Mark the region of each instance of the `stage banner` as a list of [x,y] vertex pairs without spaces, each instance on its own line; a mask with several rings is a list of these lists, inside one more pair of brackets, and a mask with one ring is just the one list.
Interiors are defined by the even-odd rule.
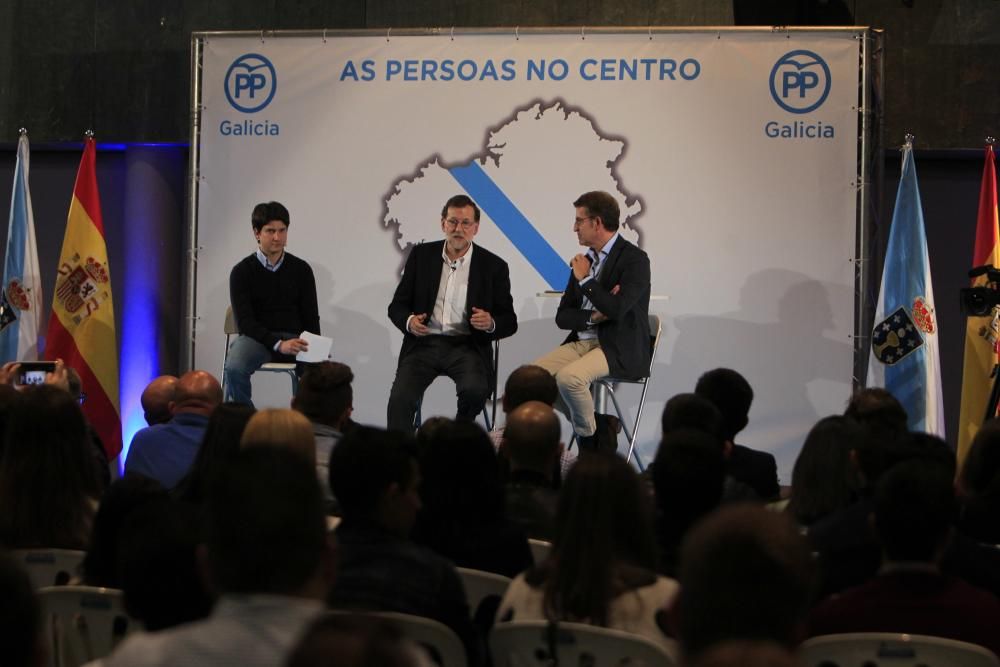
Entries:
[[[573,202],[583,191],[606,190],[619,199],[623,235],[647,251],[652,262],[652,313],[662,316],[664,327],[639,436],[639,452],[648,463],[659,440],[659,413],[666,398],[692,390],[700,373],[722,365],[744,373],[757,394],[747,429],[737,441],[776,453],[784,484],[807,429],[820,417],[842,411],[851,387],[862,29],[816,31],[652,31],[516,33],[364,34],[255,36],[215,34],[196,36],[201,58],[197,151],[197,308],[195,366],[221,374],[229,269],[256,249],[249,217],[255,202],[278,200],[291,210],[288,251],[310,262],[316,275],[323,333],[334,338],[333,356],[355,370],[355,420],[382,426],[401,339],[385,312],[411,244],[442,238],[440,210],[447,197],[465,191],[481,205],[484,215],[475,241],[509,262],[520,331],[500,345],[500,379],[553,348],[565,337],[553,323],[558,300],[546,292],[564,288],[576,246]],[[440,378],[427,393],[422,416],[455,414],[454,385]],[[287,379],[255,377],[257,405],[288,405]],[[623,386],[620,395],[634,415],[639,389]]]

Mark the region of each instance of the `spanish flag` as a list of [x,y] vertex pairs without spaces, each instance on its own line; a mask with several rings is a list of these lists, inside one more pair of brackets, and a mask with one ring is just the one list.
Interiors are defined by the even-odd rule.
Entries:
[[[958,457],[960,466],[971,442],[984,418],[992,384],[991,372],[1000,359],[1000,307],[995,307],[989,317],[969,317],[967,321],[958,443]],[[985,161],[978,212],[976,238],[972,265],[976,267],[989,264],[1000,269],[1000,231],[998,227],[998,207],[995,162],[993,145],[986,145]],[[985,285],[987,280],[985,275],[972,280],[972,286]]]
[[59,358],[79,372],[86,398],[82,407],[87,418],[101,439],[110,461],[121,452],[122,442],[119,397],[117,343],[109,266],[96,175],[96,151],[94,138],[88,135],[74,187],[54,290],[53,307],[47,330],[45,358],[51,360]]

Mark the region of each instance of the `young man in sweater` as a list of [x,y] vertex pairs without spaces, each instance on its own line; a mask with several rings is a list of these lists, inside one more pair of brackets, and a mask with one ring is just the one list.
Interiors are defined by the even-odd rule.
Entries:
[[308,343],[298,336],[304,331],[320,334],[320,326],[315,281],[312,269],[305,261],[285,252],[289,222],[289,211],[280,203],[274,201],[256,205],[250,218],[258,249],[235,266],[230,274],[230,300],[240,335],[231,343],[225,367],[226,400],[251,404],[251,375],[264,364],[270,362],[293,362],[295,354],[308,348]]

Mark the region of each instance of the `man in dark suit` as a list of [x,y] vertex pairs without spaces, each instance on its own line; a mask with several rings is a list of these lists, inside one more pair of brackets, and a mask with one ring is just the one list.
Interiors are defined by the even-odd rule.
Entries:
[[467,195],[455,195],[442,208],[441,227],[446,239],[414,246],[408,256],[402,278],[388,307],[388,317],[404,334],[396,375],[390,394],[387,410],[387,428],[412,432],[414,417],[426,389],[437,376],[446,375],[455,382],[458,400],[456,419],[472,421],[482,409],[495,381],[491,341],[512,335],[518,328],[512,300],[508,266],[504,261],[471,241],[478,231],[481,212]]
[[571,332],[561,346],[534,362],[554,375],[560,392],[559,408],[568,411],[581,450],[601,448],[617,449],[616,438],[598,441],[597,433],[608,434],[607,415],[595,415],[590,386],[595,379],[609,375],[633,380],[648,375],[651,354],[648,309],[650,294],[650,263],[646,253],[620,236],[618,232],[620,211],[618,203],[610,193],[594,191],[582,195],[572,204],[576,207],[574,228],[580,244],[588,249],[586,254],[578,254],[570,261],[571,273],[557,311],[556,325]]

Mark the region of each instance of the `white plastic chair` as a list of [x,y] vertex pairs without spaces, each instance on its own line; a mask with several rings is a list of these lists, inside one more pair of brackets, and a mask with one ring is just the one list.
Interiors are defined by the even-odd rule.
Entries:
[[43,616],[43,624],[50,667],[77,667],[87,662],[107,656],[126,635],[139,628],[138,622],[128,617],[123,605],[123,596],[121,590],[83,586],[55,586],[42,588],[37,592]]
[[642,636],[620,631],[578,623],[551,623],[547,621],[515,621],[495,624],[490,636],[490,647],[494,667],[548,667],[554,664],[571,666],[592,665],[599,667],[615,667],[621,665],[631,667],[671,667],[677,664],[673,657],[660,645]]
[[59,586],[69,584],[78,574],[85,555],[85,551],[65,549],[22,549],[11,552],[28,573],[33,586],[36,590],[48,586]]
[[[297,393],[298,381],[298,377],[295,363],[269,362],[262,365],[256,372],[284,373],[290,377],[292,386],[292,393],[293,397]],[[240,334],[239,329],[231,306],[227,307],[224,327],[224,331],[226,335],[226,344],[223,365],[224,370],[228,357],[229,349],[232,336]],[[223,369],[223,392],[225,397],[225,373]]]
[[432,619],[396,612],[374,611],[330,610],[331,614],[358,615],[387,620],[399,627],[404,636],[427,649],[434,661],[441,667],[466,667],[467,663],[464,645],[455,632],[445,625]]
[[456,569],[462,581],[471,615],[475,617],[477,611],[484,602],[492,599],[499,603],[511,582],[510,578],[499,574],[468,568],[457,567]]
[[979,645],[937,637],[899,633],[847,633],[814,637],[804,642],[800,648],[800,661],[804,667],[1000,667],[1000,660],[989,650]]
[[552,548],[552,543],[547,541],[533,538],[529,538],[529,547],[531,551],[535,565],[539,565],[546,560]]

